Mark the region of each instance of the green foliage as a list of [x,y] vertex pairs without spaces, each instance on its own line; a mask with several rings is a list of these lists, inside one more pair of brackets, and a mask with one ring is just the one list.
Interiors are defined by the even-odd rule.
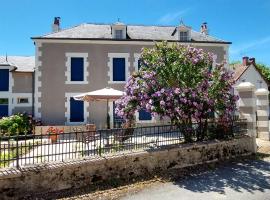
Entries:
[[264,78],[270,82],[270,68],[264,64],[260,63],[256,64],[256,65],[264,77]]
[[0,134],[3,135],[11,135],[24,134],[28,133],[31,129],[31,126],[29,122],[28,116],[25,114],[17,114],[7,117],[2,117],[4,118],[0,119]]

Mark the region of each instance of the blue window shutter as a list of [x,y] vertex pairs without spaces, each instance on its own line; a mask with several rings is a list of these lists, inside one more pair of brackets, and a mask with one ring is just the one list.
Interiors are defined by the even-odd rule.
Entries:
[[84,102],[82,101],[78,101],[73,98],[70,98],[70,122],[83,122],[84,120]]
[[139,113],[139,120],[152,120],[152,118],[151,113],[148,112],[144,110],[140,110]]
[[8,116],[8,105],[0,105],[0,118],[7,116]]
[[125,81],[125,58],[113,58],[113,81]]
[[71,81],[84,81],[84,58],[74,57],[72,58],[71,59]]
[[138,63],[138,72],[140,70],[141,66],[141,60],[139,58]]
[[0,69],[0,91],[9,91],[9,69]]

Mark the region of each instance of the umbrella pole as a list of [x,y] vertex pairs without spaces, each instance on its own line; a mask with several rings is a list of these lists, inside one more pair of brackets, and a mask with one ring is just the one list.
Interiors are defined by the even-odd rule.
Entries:
[[106,108],[107,114],[107,129],[110,129],[110,117],[108,109],[109,104],[108,106],[108,98],[107,100],[107,110]]

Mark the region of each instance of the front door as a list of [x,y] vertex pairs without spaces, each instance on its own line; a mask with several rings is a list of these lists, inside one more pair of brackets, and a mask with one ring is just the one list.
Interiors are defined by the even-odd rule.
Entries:
[[9,108],[8,110],[8,105],[9,101],[8,103],[8,98],[0,98],[0,118],[7,116],[8,116],[9,113],[8,112]]

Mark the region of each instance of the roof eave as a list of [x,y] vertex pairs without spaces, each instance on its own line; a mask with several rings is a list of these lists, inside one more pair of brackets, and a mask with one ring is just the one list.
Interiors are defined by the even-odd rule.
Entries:
[[[32,40],[80,40],[103,41],[135,41],[152,42],[161,42],[165,40],[160,40],[142,39],[120,39],[102,38],[69,38],[57,37],[59,38],[53,37],[31,37]],[[197,41],[191,40],[193,41],[187,41],[171,40],[167,40],[165,41],[172,42],[190,43],[205,43],[222,44],[232,44],[232,42],[220,41]]]

